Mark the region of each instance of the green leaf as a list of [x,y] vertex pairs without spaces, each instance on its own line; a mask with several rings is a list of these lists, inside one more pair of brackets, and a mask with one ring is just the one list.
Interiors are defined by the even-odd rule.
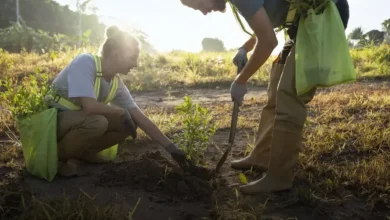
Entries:
[[239,173],[239,178],[241,183],[243,184],[247,184],[248,182],[247,178],[246,178],[245,174],[241,173]]

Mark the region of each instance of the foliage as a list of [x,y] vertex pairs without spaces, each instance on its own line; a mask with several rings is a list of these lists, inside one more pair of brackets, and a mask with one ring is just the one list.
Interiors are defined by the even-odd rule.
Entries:
[[390,34],[390,19],[385,20],[382,24],[383,28],[383,29],[389,36]]
[[385,35],[385,32],[384,32],[377,30],[376,31],[375,29],[370,31],[365,34],[364,33],[364,37],[370,42],[374,42],[373,43],[378,45],[382,43],[383,43]]
[[40,30],[34,30],[33,28],[26,26],[24,22],[20,24],[14,23],[13,25],[4,29],[0,33],[0,48],[3,48],[8,51],[16,53],[20,53],[24,49],[28,52],[36,51],[40,53],[52,50],[62,50],[68,47],[72,47],[76,46],[78,42],[82,42],[81,46],[85,46],[88,44],[89,40],[90,31],[85,32],[80,38],[77,36],[73,37],[67,36],[60,34],[50,34],[44,31]]
[[354,40],[358,40],[362,39],[364,34],[363,35],[363,31],[361,27],[356,27],[358,28],[354,28],[350,34],[349,33],[348,38]]
[[185,99],[184,103],[180,104],[176,108],[179,117],[176,119],[182,124],[183,128],[183,133],[175,134],[174,138],[174,142],[187,154],[187,158],[198,163],[202,163],[204,154],[208,146],[209,142],[211,138],[214,134],[216,130],[217,125],[213,123],[213,119],[207,109],[202,107],[198,104],[194,104],[189,96],[185,96],[184,99]]
[[[20,14],[22,18],[26,23],[26,25],[35,30],[42,30],[51,34],[60,34],[73,37],[78,36],[80,32],[79,27],[79,13],[69,9],[69,6],[62,6],[55,1],[41,0],[20,0]],[[89,37],[90,42],[95,45],[101,42],[104,36],[105,25],[99,22],[98,16],[95,14],[86,14],[85,11],[86,4],[78,6],[83,10],[81,16],[81,24],[82,26],[81,33],[86,33],[89,29],[91,33]],[[2,0],[2,6],[0,10],[0,29],[8,27],[12,24],[10,23],[16,21],[15,12],[16,9],[15,0]]]
[[374,78],[388,76],[390,72],[390,45],[383,44],[379,46],[374,45],[376,44],[371,43],[362,48],[352,49],[350,53],[355,67],[357,71],[358,79],[360,80],[364,79],[368,77],[370,78]]
[[225,48],[224,45],[224,44],[220,39],[214,38],[204,38],[202,41],[202,46],[204,51],[222,52],[227,50]]
[[2,102],[2,106],[10,111],[14,120],[21,119],[32,115],[40,112],[44,110],[48,107],[44,99],[46,94],[48,90],[48,83],[47,85],[48,77],[45,73],[38,78],[37,76],[33,75],[26,77],[20,82],[15,78],[7,77],[0,81],[0,87],[6,90],[0,95]]
[[286,0],[291,6],[297,10],[297,14],[299,14],[304,18],[306,18],[308,15],[309,10],[313,9],[315,14],[319,14],[323,12],[325,9],[327,5],[331,0],[303,0],[299,1],[291,0]]

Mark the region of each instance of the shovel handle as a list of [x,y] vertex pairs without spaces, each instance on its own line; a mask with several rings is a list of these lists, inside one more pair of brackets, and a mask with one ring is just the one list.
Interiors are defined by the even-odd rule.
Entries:
[[[232,113],[231,124],[230,128],[229,141],[230,144],[233,144],[235,136],[237,121],[238,117],[239,107],[238,101],[235,100],[234,103]],[[237,66],[237,76],[240,73],[243,68],[244,68],[245,64],[242,64]]]

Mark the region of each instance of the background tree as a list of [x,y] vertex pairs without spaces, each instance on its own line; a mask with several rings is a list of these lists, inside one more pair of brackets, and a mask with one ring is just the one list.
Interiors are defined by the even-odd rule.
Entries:
[[223,51],[227,51],[226,50],[224,46],[224,44],[220,39],[214,38],[204,38],[202,41],[202,47],[204,51],[225,52]]
[[390,19],[385,20],[382,24],[383,28],[383,29],[385,32],[385,43],[390,44]]
[[[50,0],[19,0],[21,18],[24,20],[26,26],[30,27],[36,30],[42,30],[52,34],[62,34],[70,36],[79,36],[80,31],[79,26],[79,13],[69,9],[69,6],[61,6],[57,2]],[[83,13],[81,14],[82,26],[81,33],[84,33],[89,30],[91,31],[89,38],[92,44],[98,44],[103,38],[105,29],[105,25],[99,22],[97,15],[93,13],[94,9],[93,7],[87,8],[89,1],[83,0],[80,5],[80,9],[84,9],[84,12],[89,11],[93,12],[89,14]],[[3,29],[12,25],[12,22],[16,22],[16,7],[15,0],[1,0],[0,15],[0,28]]]
[[378,45],[384,42],[385,32],[383,32],[375,29],[370,31],[365,34],[364,33],[364,37],[368,42],[372,42],[376,45]]
[[351,33],[348,36],[349,39],[356,40],[360,40],[363,36],[363,31],[361,27],[356,27],[358,28],[353,29]]

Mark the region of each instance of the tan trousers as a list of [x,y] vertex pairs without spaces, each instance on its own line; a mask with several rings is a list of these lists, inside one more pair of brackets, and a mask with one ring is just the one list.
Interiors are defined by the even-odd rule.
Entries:
[[[263,164],[267,167],[270,158],[272,138],[281,139],[285,137],[273,137],[273,131],[276,130],[295,134],[297,136],[301,136],[302,134],[303,127],[307,117],[307,111],[306,104],[312,100],[317,89],[313,89],[307,93],[300,96],[297,95],[295,87],[295,48],[294,43],[291,41],[286,43],[283,51],[273,63],[270,78],[270,82],[267,91],[268,100],[261,113],[259,126],[256,139],[256,146],[252,153]],[[302,143],[289,143],[293,145],[297,144],[298,149]]]
[[102,163],[106,162],[98,159],[97,153],[114,145],[123,142],[130,134],[126,131],[120,118],[118,117],[106,117],[102,115],[92,115],[88,114],[83,111],[64,111],[58,112],[57,129],[58,151],[59,161],[66,161],[72,158],[80,159],[94,163]]

